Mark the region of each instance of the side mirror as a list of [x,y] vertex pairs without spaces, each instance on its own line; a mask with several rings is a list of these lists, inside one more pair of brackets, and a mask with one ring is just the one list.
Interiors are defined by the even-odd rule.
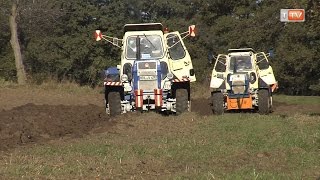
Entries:
[[189,25],[189,29],[188,33],[191,37],[195,37],[196,35],[196,26],[195,25],[191,25],[190,27]]
[[103,33],[99,30],[96,30],[94,34],[96,42],[97,41],[99,41],[104,40],[119,48],[121,48],[120,44],[119,46],[119,41],[122,41],[122,39],[117,39],[119,38],[112,37],[102,34]]
[[181,33],[180,32],[180,36],[184,36],[180,39],[182,40],[189,36],[194,37],[196,36],[196,26],[195,25],[191,25],[188,27],[188,31]]
[[100,30],[96,30],[95,33],[95,39],[96,41],[100,41],[102,38],[102,34]]

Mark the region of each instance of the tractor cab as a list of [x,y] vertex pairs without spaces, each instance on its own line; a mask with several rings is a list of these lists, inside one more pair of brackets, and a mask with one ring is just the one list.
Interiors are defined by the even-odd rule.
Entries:
[[245,48],[247,49],[229,49],[228,54],[229,60],[227,64],[227,84],[230,88],[229,92],[228,90],[229,95],[228,97],[230,98],[249,97],[250,84],[250,80],[252,79],[251,83],[256,78],[253,71],[254,71],[253,65],[254,61],[254,53],[253,49],[249,48]]

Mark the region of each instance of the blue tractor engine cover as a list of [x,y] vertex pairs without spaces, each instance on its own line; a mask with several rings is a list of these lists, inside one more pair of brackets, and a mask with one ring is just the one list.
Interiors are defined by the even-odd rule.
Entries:
[[105,81],[114,81],[112,82],[120,81],[120,73],[118,69],[116,68],[118,67],[109,67],[108,69],[104,70],[104,75],[103,77]]

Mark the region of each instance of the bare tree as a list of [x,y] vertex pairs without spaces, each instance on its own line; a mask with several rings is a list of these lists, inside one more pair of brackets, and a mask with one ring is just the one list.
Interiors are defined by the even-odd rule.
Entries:
[[10,0],[6,1],[0,2],[0,13],[8,17],[9,17],[9,24],[11,36],[10,43],[13,50],[15,60],[15,64],[17,73],[17,82],[22,85],[26,84],[27,78],[26,70],[24,63],[21,40],[18,35],[21,33],[22,27],[27,28],[23,30],[30,32],[29,36],[37,36],[30,33],[40,34],[39,29],[47,29],[51,28],[52,22],[56,22],[58,18],[62,16],[62,11],[60,11],[58,6],[56,6],[58,1],[54,0]]
[[18,3],[15,1],[12,2],[11,13],[9,17],[9,23],[11,34],[11,38],[10,42],[14,53],[16,69],[17,73],[17,80],[18,84],[22,85],[27,83],[26,82],[27,78],[25,68],[23,62],[21,49],[18,36],[18,32],[17,17],[18,16],[17,5]]

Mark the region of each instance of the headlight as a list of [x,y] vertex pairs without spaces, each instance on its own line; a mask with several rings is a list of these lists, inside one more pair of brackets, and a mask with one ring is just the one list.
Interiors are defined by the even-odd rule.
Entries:
[[131,92],[132,90],[132,88],[129,84],[124,86],[124,90],[127,92]]
[[173,79],[173,74],[172,73],[168,73],[167,76],[167,77],[169,80]]
[[124,73],[121,77],[121,81],[124,82],[128,81],[128,76],[125,74]]
[[256,82],[256,74],[253,72],[251,72],[250,75],[250,83],[253,84]]

